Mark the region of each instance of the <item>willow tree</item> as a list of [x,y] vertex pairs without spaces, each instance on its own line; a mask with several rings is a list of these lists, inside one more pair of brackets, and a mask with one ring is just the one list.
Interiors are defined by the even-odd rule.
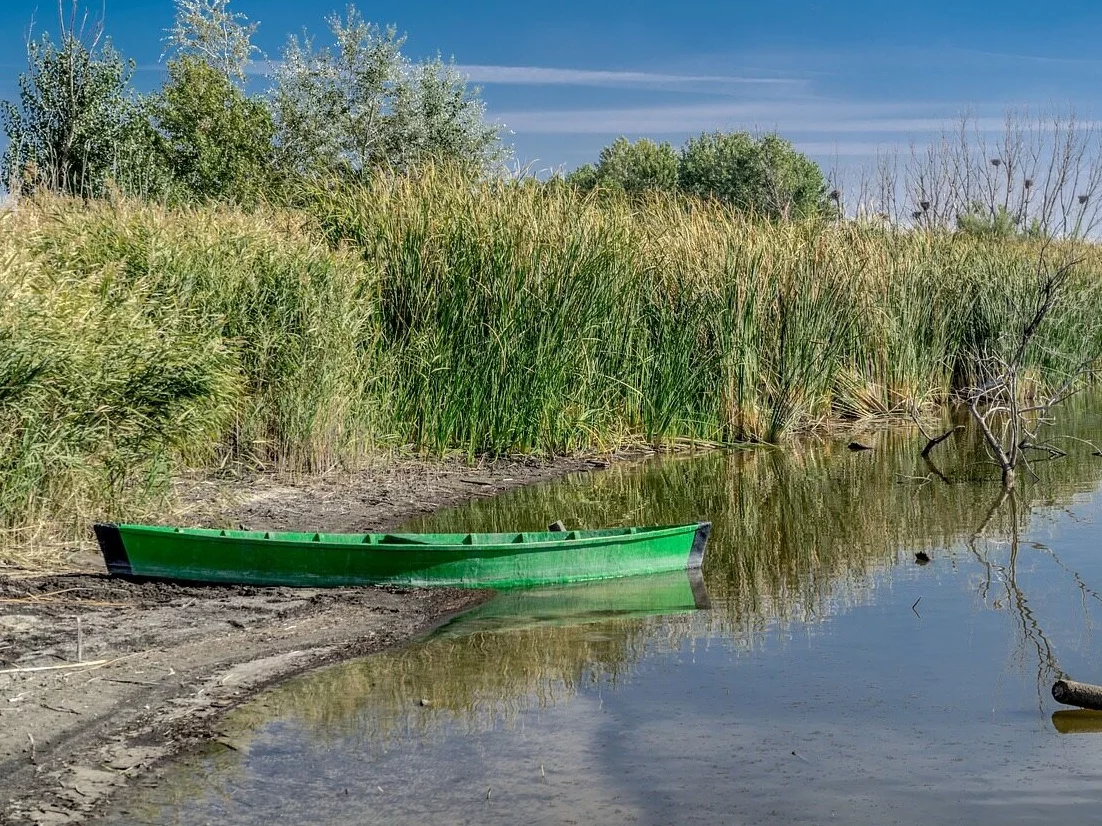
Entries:
[[328,19],[333,45],[318,47],[312,38],[291,37],[275,69],[272,96],[280,166],[295,174],[334,173],[363,179],[379,168],[409,169],[427,160],[468,163],[485,168],[501,157],[499,129],[485,120],[484,106],[477,89],[470,89],[454,65],[439,58],[415,65],[402,55],[404,40],[393,27],[383,29],[365,20],[351,5],[345,16],[332,15]]
[[172,194],[186,199],[205,200],[255,201],[269,189],[274,127],[266,100],[248,94],[245,85],[253,56],[260,53],[250,40],[258,27],[243,15],[230,11],[228,0],[177,0],[175,21],[166,38],[166,54],[170,55],[167,80],[162,90],[149,101],[160,158],[171,179]]
[[243,84],[254,56],[260,54],[260,50],[253,44],[252,39],[260,24],[256,22],[250,22],[244,14],[230,11],[229,0],[176,0],[174,23],[165,34],[166,53],[188,55],[228,78]]

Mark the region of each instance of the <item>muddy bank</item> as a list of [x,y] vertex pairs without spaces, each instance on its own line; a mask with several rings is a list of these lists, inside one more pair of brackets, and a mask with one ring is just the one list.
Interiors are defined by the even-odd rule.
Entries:
[[[227,709],[277,681],[321,664],[402,644],[491,595],[480,590],[380,588],[320,589],[185,586],[160,583],[127,583],[106,578],[97,555],[86,549],[72,553],[71,571],[46,576],[25,570],[0,578],[0,823],[78,823],[97,811],[112,792],[178,752],[210,736],[213,722]],[[459,463],[390,463],[351,477],[288,479],[261,476],[242,482],[211,480],[182,482],[180,523],[273,529],[362,531],[390,529],[417,514],[562,475],[604,466],[608,460],[570,459],[551,462],[501,461],[473,468]]]

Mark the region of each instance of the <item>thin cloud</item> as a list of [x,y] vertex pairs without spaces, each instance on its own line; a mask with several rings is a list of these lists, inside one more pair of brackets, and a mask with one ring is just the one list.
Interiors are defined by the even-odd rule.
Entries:
[[[888,104],[846,104],[810,98],[805,102],[764,101],[607,109],[535,110],[493,113],[495,117],[517,133],[543,134],[675,134],[735,127],[773,129],[787,135],[807,133],[843,133],[890,134],[940,131],[960,111],[951,104],[894,103]],[[1003,118],[984,117],[972,120],[972,126],[986,132],[1004,127]]]
[[[822,158],[874,158],[887,147],[884,142],[860,141],[843,141],[839,142],[819,141],[804,141],[798,140],[794,142],[797,149],[806,154]],[[899,148],[897,144],[891,144],[888,148]]]
[[718,75],[686,75],[649,72],[596,70],[527,66],[511,66],[463,64],[456,67],[458,71],[466,75],[470,81],[483,84],[617,87],[624,86],[715,85],[792,85],[804,82],[797,78]]
[[1065,65],[1069,67],[1102,67],[1102,60],[1089,58],[1074,58],[1028,54],[1013,53],[961,48],[948,50],[947,54],[955,54],[996,60],[1002,62],[1029,62],[1054,65],[1054,66]]

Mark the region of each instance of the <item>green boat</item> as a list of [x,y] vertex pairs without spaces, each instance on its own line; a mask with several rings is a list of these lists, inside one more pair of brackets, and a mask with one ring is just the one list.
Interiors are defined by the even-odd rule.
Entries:
[[553,530],[542,532],[442,534],[338,534],[243,531],[116,524],[95,524],[96,535],[110,573],[121,577],[213,583],[327,587],[378,584],[507,588],[586,581],[700,568],[711,525],[705,522],[678,526],[617,528],[597,530]]

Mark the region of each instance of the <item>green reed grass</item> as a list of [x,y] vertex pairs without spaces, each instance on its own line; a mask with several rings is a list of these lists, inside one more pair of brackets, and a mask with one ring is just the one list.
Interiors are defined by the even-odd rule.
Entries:
[[[355,245],[380,278],[383,349],[394,355],[396,419],[405,439],[435,451],[460,448],[469,452],[560,451],[615,442],[630,434],[655,442],[676,438],[773,441],[838,416],[865,417],[942,399],[971,377],[977,354],[1008,352],[1035,301],[1040,246],[846,225],[799,224],[764,226],[717,207],[660,199],[644,202],[598,197],[580,199],[569,189],[526,184],[460,185],[451,177],[430,175],[415,181],[381,178],[367,190],[314,193],[309,206],[330,243]],[[1099,328],[1090,315],[1100,305],[1097,253],[1048,250],[1049,259],[1086,254],[1067,293],[1029,355],[1031,366],[1051,381],[1099,352]]]
[[[302,192],[297,209],[266,209],[247,214],[216,206],[173,210],[132,202],[26,201],[0,221],[0,529],[54,523],[75,528],[93,517],[137,515],[159,503],[174,469],[217,467],[229,462],[306,471],[352,465],[369,452],[407,446],[432,453],[564,452],[612,447],[630,441],[776,441],[835,419],[883,415],[942,400],[973,375],[977,353],[1008,352],[1036,297],[1039,246],[844,224],[758,224],[716,206],[664,198],[640,202],[530,181],[477,183],[440,171],[418,178],[380,177],[364,188]],[[1095,248],[1048,249],[1048,257],[1085,256],[1026,359],[1033,379],[1053,383],[1100,350],[1100,262]]]

